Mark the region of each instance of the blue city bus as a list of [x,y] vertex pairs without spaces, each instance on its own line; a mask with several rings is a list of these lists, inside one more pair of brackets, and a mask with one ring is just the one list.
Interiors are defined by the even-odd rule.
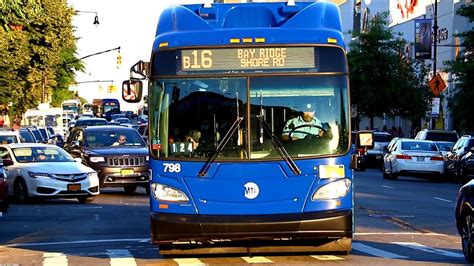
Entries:
[[112,114],[119,114],[121,113],[120,108],[120,103],[118,99],[112,98],[105,98],[103,99],[94,99],[92,104],[93,106],[93,111],[95,116],[106,118],[109,122],[111,119]]
[[[130,102],[139,102],[142,91],[142,79],[148,78],[149,134],[151,190],[151,241],[159,246],[160,254],[175,254],[208,252],[217,248],[218,252],[332,251],[346,253],[350,252],[354,230],[354,200],[353,177],[354,158],[350,152],[350,110],[348,69],[339,9],[335,4],[323,2],[314,3],[304,2],[293,5],[285,3],[252,3],[172,6],[164,10],[159,19],[150,62],[139,62],[130,69],[135,75],[123,83],[122,97]],[[315,116],[318,122],[310,124],[301,121],[308,112]]]

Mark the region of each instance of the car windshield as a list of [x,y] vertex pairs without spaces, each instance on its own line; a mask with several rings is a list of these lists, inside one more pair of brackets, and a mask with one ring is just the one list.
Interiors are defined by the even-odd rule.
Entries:
[[409,141],[411,142],[402,142],[401,150],[420,151],[438,151],[438,150],[437,146],[433,143],[421,142],[415,142]]
[[7,144],[14,143],[18,143],[17,139],[15,135],[0,135],[0,144]]
[[54,147],[20,147],[12,149],[12,150],[15,157],[18,162],[23,163],[61,162],[73,162],[74,158],[69,154],[60,148]]
[[100,131],[96,130],[87,132],[86,135],[84,146],[93,148],[108,147],[124,147],[122,146],[131,147],[144,147],[145,145],[144,141],[137,131],[132,129],[128,130],[114,130],[108,130]]

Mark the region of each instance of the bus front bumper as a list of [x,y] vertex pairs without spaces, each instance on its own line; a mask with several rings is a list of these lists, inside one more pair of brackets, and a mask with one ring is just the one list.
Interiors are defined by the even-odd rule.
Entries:
[[304,240],[327,239],[352,238],[353,233],[352,220],[352,210],[341,210],[337,211],[332,211],[294,214],[233,216],[205,215],[190,215],[163,213],[151,213],[151,239],[154,244],[170,244],[173,242],[190,242],[209,243],[215,240],[224,241],[238,241],[259,240],[266,241],[278,239]]

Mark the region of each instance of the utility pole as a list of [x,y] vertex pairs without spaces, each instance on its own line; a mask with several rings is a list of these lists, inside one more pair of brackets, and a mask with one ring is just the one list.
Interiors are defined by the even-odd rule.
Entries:
[[[437,15],[438,17],[437,10],[437,4],[438,0],[434,0],[434,14],[433,33],[433,78],[436,76],[437,72],[437,48],[438,30],[438,20]],[[431,128],[434,129],[436,128],[436,118],[432,116],[432,123]],[[438,88],[435,89],[438,91]]]

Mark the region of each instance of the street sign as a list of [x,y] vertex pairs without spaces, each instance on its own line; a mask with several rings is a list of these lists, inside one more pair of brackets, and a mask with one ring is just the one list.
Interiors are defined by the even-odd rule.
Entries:
[[439,73],[429,81],[428,84],[432,92],[435,97],[439,96],[440,93],[443,92],[446,87],[446,85],[440,74]]

